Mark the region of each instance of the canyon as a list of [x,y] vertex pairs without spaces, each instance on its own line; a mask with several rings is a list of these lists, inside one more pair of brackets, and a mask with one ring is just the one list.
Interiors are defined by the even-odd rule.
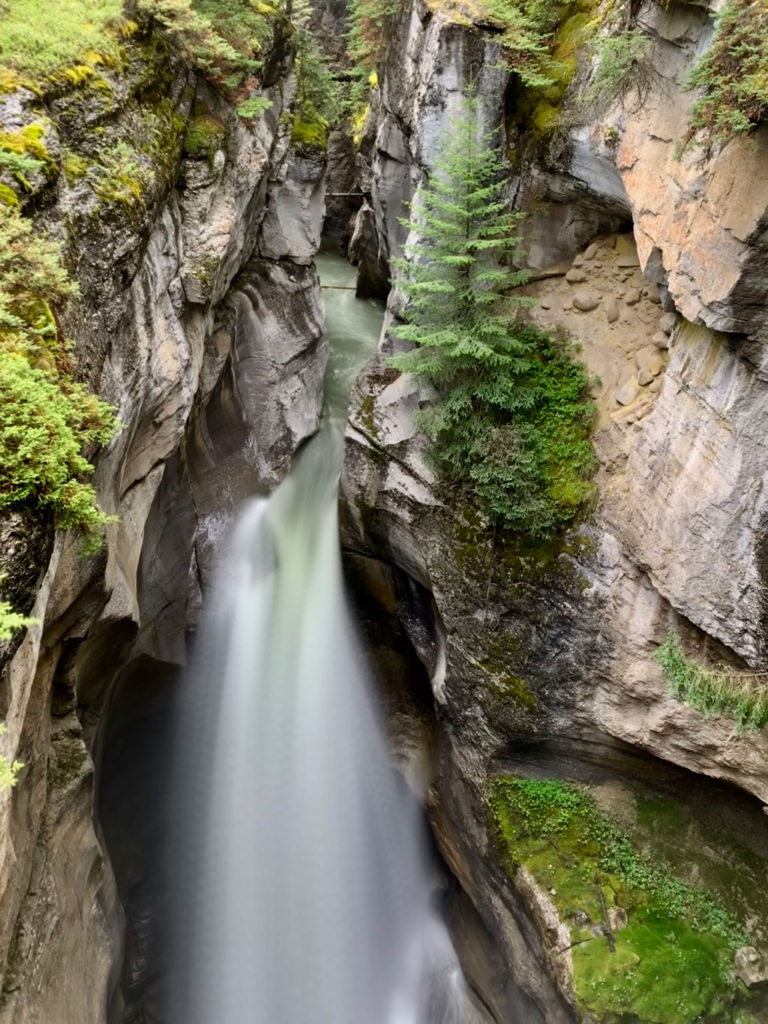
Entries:
[[[52,153],[76,150],[98,127],[109,141],[133,143],[151,120],[163,143],[135,157],[147,167],[147,185],[131,204],[105,200],[63,168],[31,180],[23,213],[62,244],[80,290],[60,313],[80,378],[117,408],[122,429],[94,458],[98,505],[111,516],[101,551],[84,555],[79,538],[20,507],[0,516],[2,595],[35,623],[1,645],[0,752],[24,763],[15,787],[0,794],[1,1024],[144,1024],[162,1020],[166,887],[162,872],[174,713],[210,581],[237,509],[246,497],[272,494],[320,423],[327,343],[316,257],[321,248],[347,254],[357,268],[357,294],[387,303],[379,346],[353,385],[339,500],[341,544],[347,587],[385,714],[391,756],[426,809],[443,880],[441,904],[480,1018],[500,1024],[768,1022],[768,731],[742,729],[725,713],[706,714],[671,690],[655,654],[671,630],[698,660],[759,677],[767,670],[768,578],[763,415],[767,417],[768,128],[709,149],[684,142],[694,97],[685,77],[712,40],[714,10],[700,3],[632,4],[632,25],[647,41],[650,79],[595,108],[585,100],[597,63],[579,26],[607,32],[617,15],[609,1],[575,13],[575,67],[554,135],[538,139],[526,119],[525,90],[506,64],[498,24],[475,4],[412,0],[391,17],[389,44],[359,120],[355,146],[349,124],[332,131],[327,153],[291,138],[299,84],[290,34],[276,18],[260,85],[271,106],[251,121],[153,26],[128,39],[126,66],[101,72],[109,90],[78,82],[46,102],[45,146]],[[495,536],[470,504],[447,492],[429,461],[417,414],[429,396],[387,360],[404,345],[391,331],[406,312],[398,280],[409,205],[426,185],[470,83],[510,169],[505,191],[520,220],[533,322],[573,337],[593,381],[598,495],[594,509],[555,538],[535,545]],[[727,957],[686,961],[683,936],[641,956],[631,951],[623,886],[576,922],[563,915],[551,860],[579,859],[570,849],[543,857],[508,840],[510,779],[575,785],[645,863],[664,864],[681,884],[710,890],[749,933]],[[9,133],[39,120],[37,96],[21,88],[0,93],[0,126]],[[317,4],[313,30],[339,39],[345,12]],[[186,141],[195,122],[216,125],[210,152],[194,152]],[[642,993],[624,982],[642,976]]]

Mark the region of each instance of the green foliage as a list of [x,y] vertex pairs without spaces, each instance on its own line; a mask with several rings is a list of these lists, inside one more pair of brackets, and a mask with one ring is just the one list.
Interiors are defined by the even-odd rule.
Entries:
[[170,35],[176,48],[209,77],[223,88],[234,92],[244,86],[250,90],[259,84],[254,78],[262,68],[261,52],[264,44],[271,34],[271,23],[279,12],[276,6],[252,0],[130,0],[129,11],[140,19],[150,18],[156,22]]
[[107,407],[81,385],[60,376],[56,379],[34,367],[19,353],[0,350],[0,401],[2,405],[2,424],[0,428],[0,510],[31,503],[54,514],[56,525],[61,528],[80,526],[92,531],[103,523],[105,516],[96,508],[93,487],[82,480],[93,468],[80,452],[84,444],[109,441],[114,428]]
[[602,111],[621,98],[634,88],[642,96],[652,81],[653,69],[649,60],[650,38],[639,29],[632,29],[613,36],[603,36],[597,39],[595,45],[599,62],[593,78],[583,100]]
[[246,120],[258,119],[266,110],[270,109],[272,105],[272,101],[265,97],[257,96],[259,97],[251,97],[236,107],[236,112],[239,117]]
[[516,73],[525,87],[540,88],[550,86],[560,77],[561,69],[552,54],[551,47],[555,31],[563,15],[563,6],[555,0],[482,0],[481,5],[487,14],[503,26],[501,41],[510,70]]
[[352,101],[354,106],[358,106],[365,95],[369,76],[384,59],[391,39],[394,22],[405,8],[405,0],[351,0],[348,11],[347,47],[354,78]]
[[768,6],[764,0],[730,0],[717,17],[715,36],[709,49],[700,59],[691,72],[688,85],[703,90],[703,94],[695,104],[691,112],[688,140],[700,131],[707,146],[727,141],[735,135],[750,133],[768,117]]
[[[716,894],[681,881],[668,865],[640,855],[624,832],[577,785],[557,780],[531,780],[504,776],[494,779],[489,798],[492,822],[504,863],[512,872],[524,864],[541,888],[550,893],[562,920],[571,926],[575,990],[582,1011],[601,1021],[614,1021],[619,1017],[657,1024],[692,1024],[734,1002],[739,992],[732,974],[733,950],[751,941],[739,923]],[[620,930],[610,929],[609,914],[614,906],[627,913],[627,925]],[[606,937],[595,936],[594,923],[601,925]]]
[[[13,610],[10,604],[6,601],[0,599],[0,643],[9,640],[16,631],[20,629],[25,628],[36,623],[36,619],[25,616]],[[2,728],[0,725],[0,736],[2,733]]]
[[722,668],[716,669],[708,668],[684,656],[677,633],[670,632],[664,642],[654,653],[653,657],[660,665],[665,679],[674,696],[707,715],[721,714],[735,719],[740,731],[748,730],[755,731],[762,729],[768,722],[768,676]]
[[44,0],[12,0],[3,5],[0,21],[0,55],[6,74],[0,78],[0,91],[30,79],[39,88],[39,80],[62,68],[80,63],[85,53],[100,54],[116,58],[119,48],[119,36],[116,26],[122,14],[123,0],[56,0],[55,8]]
[[343,109],[340,88],[330,69],[327,58],[321,51],[311,30],[312,9],[307,0],[294,0],[293,15],[295,27],[296,63],[298,92],[297,97],[297,109],[293,118],[292,142],[299,147],[324,150],[326,146],[330,127],[341,119]]
[[0,510],[24,504],[51,513],[58,528],[81,527],[92,541],[107,518],[95,506],[93,488],[83,480],[93,469],[80,452],[84,445],[107,442],[115,430],[112,410],[73,378],[66,345],[61,341],[53,309],[76,291],[61,261],[58,245],[36,233],[33,225],[13,209],[0,213],[0,455]]
[[183,143],[183,153],[190,159],[206,159],[211,162],[216,152],[225,143],[226,129],[222,122],[209,113],[199,112],[189,121]]
[[393,261],[404,276],[400,286],[408,298],[405,324],[395,329],[395,336],[414,343],[414,350],[391,357],[391,366],[414,375],[435,390],[435,400],[420,414],[420,423],[432,439],[431,458],[446,481],[473,493],[486,517],[502,528],[533,538],[549,537],[593,500],[594,486],[589,482],[597,466],[589,436],[594,411],[588,396],[588,378],[565,340],[549,336],[520,317],[521,300],[503,296],[504,291],[522,283],[525,275],[508,267],[518,254],[515,230],[520,216],[509,212],[503,197],[502,165],[493,145],[493,133],[478,134],[478,100],[470,95],[461,116],[452,125],[444,153],[437,162],[434,178],[419,194],[408,226],[412,233],[403,258]]
[[[0,755],[0,793],[9,788],[12,788],[17,783],[17,775],[25,765],[19,761],[9,762],[5,756]],[[0,737],[6,732],[6,727],[4,723],[0,723]],[[2,639],[2,613],[0,610],[0,639]]]

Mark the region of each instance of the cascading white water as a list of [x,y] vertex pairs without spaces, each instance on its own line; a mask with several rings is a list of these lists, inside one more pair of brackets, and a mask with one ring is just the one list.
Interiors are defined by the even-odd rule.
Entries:
[[[185,689],[184,736],[180,745],[185,784],[179,795],[180,899],[177,912],[173,1022],[182,1024],[448,1024],[473,1017],[449,937],[430,903],[431,876],[425,852],[420,812],[412,796],[390,767],[365,672],[345,606],[338,545],[336,507],[348,389],[354,374],[376,343],[382,310],[355,298],[352,289],[325,291],[331,354],[322,429],[301,452],[289,476],[269,500],[254,502],[242,514],[208,604],[197,665]],[[325,259],[322,276],[349,283],[350,270],[341,260]]]

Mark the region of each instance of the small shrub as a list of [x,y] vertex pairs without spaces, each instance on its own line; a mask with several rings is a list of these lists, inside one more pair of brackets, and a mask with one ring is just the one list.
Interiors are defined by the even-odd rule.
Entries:
[[640,104],[657,75],[649,58],[650,38],[639,29],[632,29],[613,36],[604,36],[597,39],[595,45],[599,63],[583,100],[602,112],[615,102],[624,98],[631,90],[636,90]]
[[[25,616],[13,610],[10,604],[6,601],[0,599],[0,643],[10,639],[17,630],[25,628],[36,623],[36,619]],[[2,733],[2,728],[0,725],[0,736]]]
[[54,6],[44,0],[11,0],[3,5],[0,21],[0,51],[6,71],[4,79],[0,79],[0,91],[8,91],[29,80],[38,90],[46,77],[65,68],[81,65],[84,53],[108,55],[110,59],[118,59],[119,41],[115,28],[122,16],[123,0],[57,0]]
[[198,113],[189,121],[183,142],[183,149],[184,155],[191,159],[206,159],[211,162],[217,150],[221,148],[226,138],[226,129],[222,122],[209,113]]
[[259,96],[253,96],[236,107],[236,112],[239,117],[245,120],[255,120],[272,107],[272,101],[265,97]]
[[683,651],[677,634],[671,631],[653,656],[662,668],[663,675],[672,693],[678,698],[706,715],[721,714],[736,720],[739,730],[758,731],[768,723],[768,674],[742,672],[726,668],[708,668],[687,657]]
[[[18,774],[24,766],[23,762],[17,760],[13,762],[9,762],[5,756],[0,755],[0,793],[16,785]],[[6,727],[4,723],[0,723],[0,736],[6,732]],[[0,639],[2,639],[2,613],[0,610]]]
[[692,109],[686,142],[701,131],[705,146],[726,142],[735,135],[750,133],[768,118],[768,6],[764,0],[730,0],[717,17],[715,33],[711,46],[694,67],[688,81],[689,87],[704,91]]
[[96,508],[94,488],[82,480],[94,469],[81,453],[83,445],[108,441],[114,432],[110,407],[86,391],[84,386],[71,380],[57,379],[32,366],[23,355],[0,350],[0,406],[2,410],[2,425],[0,429],[0,511],[22,504],[33,504],[45,511],[51,511],[58,528],[82,527],[91,532],[104,522],[104,515]]
[[296,0],[294,7],[297,82],[298,86],[297,107],[293,117],[292,141],[299,147],[322,150],[326,148],[330,127],[341,119],[343,109],[340,88],[328,65],[328,60],[319,48],[311,28],[312,9],[306,0]]
[[84,481],[93,468],[82,454],[82,446],[108,442],[115,429],[113,410],[72,377],[67,345],[61,340],[53,309],[77,291],[61,261],[58,245],[36,233],[34,226],[14,210],[7,210],[0,220],[0,444],[0,510],[26,504],[52,515],[58,528],[81,527],[93,542],[107,519],[95,505],[93,488]]

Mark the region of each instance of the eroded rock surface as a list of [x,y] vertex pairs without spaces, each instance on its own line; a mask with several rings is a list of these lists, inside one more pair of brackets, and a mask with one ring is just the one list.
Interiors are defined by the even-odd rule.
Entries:
[[[50,151],[87,144],[81,117],[96,108],[104,140],[136,144],[138,127],[165,117],[163,147],[139,156],[145,189],[133,200],[113,201],[94,190],[91,177],[32,182],[44,199],[41,223],[64,241],[81,289],[63,325],[78,340],[75,355],[82,376],[116,405],[123,428],[97,459],[95,480],[101,506],[116,517],[97,556],[84,557],[77,536],[58,533],[52,546],[46,526],[34,526],[23,539],[13,518],[5,518],[3,569],[14,573],[13,604],[39,620],[8,652],[0,709],[9,729],[1,741],[3,753],[26,763],[17,788],[0,795],[0,951],[2,1024],[102,1022],[119,973],[123,939],[120,902],[101,836],[93,824],[93,765],[101,744],[97,729],[116,676],[151,653],[168,664],[184,662],[186,631],[195,624],[217,540],[243,496],[269,491],[287,471],[293,451],[317,427],[326,350],[319,287],[312,259],[321,235],[323,161],[291,156],[288,112],[297,92],[291,55],[278,33],[270,60],[270,110],[251,123],[241,119],[224,99],[151,37],[130,42],[127,70],[114,73],[109,104],[83,84],[56,98],[49,130]],[[141,1005],[146,963],[146,903],[138,887],[118,894],[129,915],[126,992]],[[201,111],[216,128],[216,149],[202,158],[182,154],[184,131]],[[25,121],[34,96],[3,97],[3,115]],[[30,558],[34,568],[16,573],[18,560]]]
[[[386,330],[401,308],[396,289],[378,354],[360,378],[350,420],[342,488],[343,536],[354,586],[379,589],[383,620],[397,616],[430,679],[439,723],[439,749],[430,804],[440,847],[489,931],[500,943],[509,975],[548,1021],[574,1015],[574,992],[556,957],[558,927],[534,887],[501,871],[488,813],[488,780],[534,737],[559,737],[577,762],[593,744],[610,766],[617,743],[690,771],[735,785],[768,804],[768,732],[741,733],[729,716],[705,715],[672,696],[652,655],[671,628],[700,660],[765,669],[764,445],[763,310],[756,296],[764,276],[764,225],[768,204],[762,183],[752,188],[765,139],[731,144],[711,155],[693,142],[676,158],[693,98],[681,85],[709,30],[702,8],[646,5],[637,20],[651,38],[651,63],[661,69],[641,101],[629,95],[602,116],[574,123],[557,152],[518,160],[515,199],[529,213],[522,230],[533,277],[525,290],[539,301],[532,314],[543,326],[562,327],[580,344],[587,368],[601,379],[594,387],[600,499],[593,516],[555,543],[537,548],[494,540],[462,501],[446,493],[427,463],[413,415],[427,396],[385,362],[397,343]],[[478,27],[453,25],[443,9],[432,16],[417,2],[401,27],[367,132],[372,202],[365,231],[369,251],[395,257],[405,241],[398,219],[434,160],[434,141],[447,131],[457,81],[484,47],[488,66],[495,39]],[[511,1012],[499,978],[483,978],[471,949],[465,954],[469,973],[501,1021]],[[502,121],[505,81],[488,76],[479,86],[489,125]],[[424,51],[417,83],[410,85],[411,53]],[[414,585],[423,596],[416,607],[407,597]],[[546,766],[525,768],[540,777]]]

